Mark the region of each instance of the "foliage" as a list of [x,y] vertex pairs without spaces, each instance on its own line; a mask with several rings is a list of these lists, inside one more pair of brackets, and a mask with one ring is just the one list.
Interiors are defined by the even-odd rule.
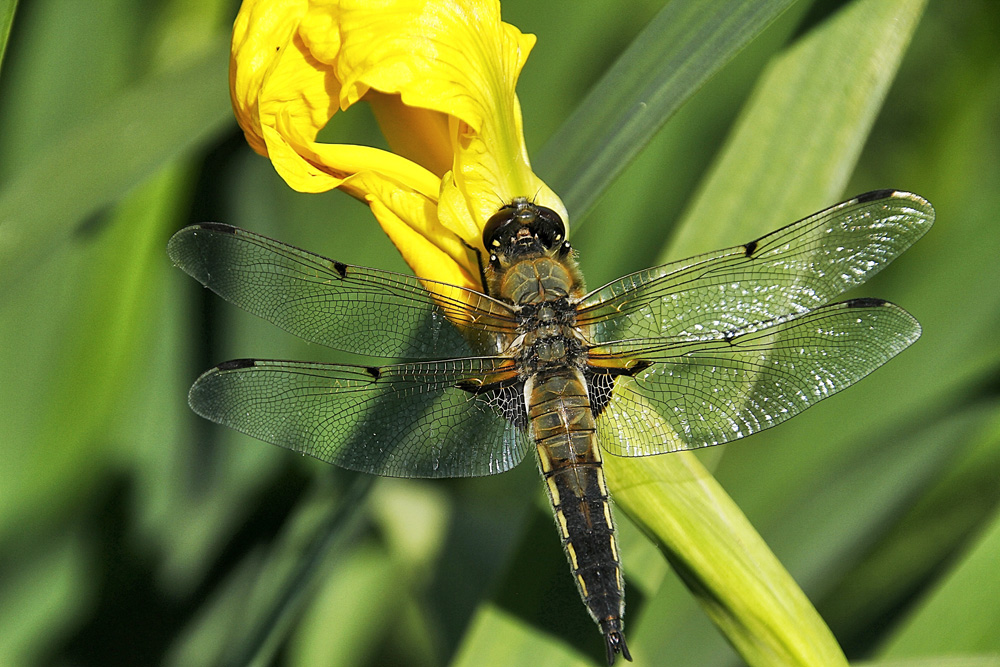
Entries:
[[[578,601],[531,465],[495,478],[428,482],[378,480],[363,501],[351,475],[199,422],[184,404],[186,389],[198,372],[223,359],[249,356],[325,360],[336,358],[227,307],[168,264],[165,241],[181,225],[210,219],[233,223],[351,263],[406,270],[364,207],[339,194],[296,195],[242,142],[225,99],[226,43],[234,5],[223,1],[73,3],[39,0],[18,5],[0,72],[0,441],[4,457],[0,502],[0,664],[241,664],[250,653],[286,664],[590,664],[603,656],[600,638]],[[668,121],[618,178],[587,187],[607,190],[591,209],[587,191],[573,217],[573,241],[591,286],[656,262],[746,240],[850,195],[886,186],[915,191],[935,203],[938,223],[926,238],[858,293],[899,302],[922,322],[923,339],[875,375],[779,428],[699,455],[817,607],[852,662],[931,665],[998,664],[1000,413],[995,380],[1000,362],[1000,230],[993,219],[1000,208],[1000,13],[990,1],[929,3],[856,1],[796,3],[772,22],[757,21],[750,36],[733,29],[680,77],[659,82],[681,99],[654,103],[648,132]],[[659,12],[658,2],[602,3],[505,1],[504,18],[540,38],[519,85],[528,142],[541,178],[549,168],[569,188],[575,177],[552,136],[579,136],[567,121],[595,83]],[[620,519],[628,593],[627,630],[636,664],[731,665],[739,660],[647,538]],[[351,141],[380,142],[372,118],[353,110],[324,131]],[[675,20],[704,26],[724,2],[673,0]],[[587,142],[623,141],[615,126],[588,130]],[[638,131],[615,154],[631,156],[647,136]],[[617,100],[614,82],[600,93]]]

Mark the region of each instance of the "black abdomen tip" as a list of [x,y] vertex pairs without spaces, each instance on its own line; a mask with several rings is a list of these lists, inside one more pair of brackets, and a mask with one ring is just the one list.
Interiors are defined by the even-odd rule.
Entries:
[[610,667],[614,665],[617,655],[620,653],[624,659],[631,662],[632,658],[627,646],[624,635],[621,629],[621,621],[617,618],[604,620],[601,624],[606,643],[608,663]]

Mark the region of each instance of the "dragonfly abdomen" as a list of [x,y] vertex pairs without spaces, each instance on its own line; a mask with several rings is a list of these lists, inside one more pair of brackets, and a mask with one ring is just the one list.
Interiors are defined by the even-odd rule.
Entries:
[[540,371],[529,380],[528,400],[529,418],[539,463],[564,548],[581,597],[606,638],[609,663],[619,652],[631,661],[622,632],[622,617],[624,610],[624,588],[615,530],[586,382],[581,372],[570,367]]

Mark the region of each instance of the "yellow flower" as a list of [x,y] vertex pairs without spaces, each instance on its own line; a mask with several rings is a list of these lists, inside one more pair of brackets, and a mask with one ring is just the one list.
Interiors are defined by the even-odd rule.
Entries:
[[[481,233],[486,221],[502,205],[521,195],[566,215],[563,204],[530,169],[523,138],[520,109],[515,92],[516,80],[535,40],[500,20],[499,3],[494,0],[245,0],[235,21],[230,70],[231,97],[238,120],[252,148],[269,157],[278,173],[294,188],[307,193],[339,188],[366,202],[417,276],[481,289],[478,265],[470,246],[483,251]],[[370,104],[394,153],[364,146],[318,143],[316,136],[338,109],[345,110],[362,99]]]

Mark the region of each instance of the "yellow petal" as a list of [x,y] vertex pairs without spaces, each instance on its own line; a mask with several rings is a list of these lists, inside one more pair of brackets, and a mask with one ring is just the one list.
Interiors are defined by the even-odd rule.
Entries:
[[[409,146],[395,140],[391,146],[444,176],[443,161],[436,150],[422,150],[421,144],[447,136],[451,158],[441,197],[447,206],[440,216],[442,224],[471,244],[479,245],[484,222],[502,205],[519,196],[529,197],[566,215],[561,203],[530,169],[523,138],[520,111],[515,91],[517,78],[535,40],[500,20],[499,2],[487,0],[468,0],[461,2],[383,2],[374,10],[371,2],[340,2],[338,18],[343,39],[336,57],[341,106],[350,105],[372,90],[398,95],[401,106],[437,112],[448,118],[446,133],[443,122],[424,118],[423,131],[408,137]],[[385,130],[390,140],[401,134],[395,127]],[[316,54],[321,60],[334,60],[334,53]]]
[[[399,202],[395,202],[397,207],[391,208],[381,200],[373,197],[369,199],[372,210],[383,229],[399,250],[417,276],[437,281],[477,290],[481,289],[479,276],[468,274],[468,252],[459,244],[446,244],[440,242],[446,235],[433,236],[416,229],[405,221],[403,216],[398,214]],[[459,255],[458,259],[445,251],[441,246],[451,246],[451,250]],[[431,242],[428,238],[435,238],[435,242]]]
[[370,105],[382,131],[393,152],[423,166],[438,176],[442,176],[452,168],[453,156],[449,131],[449,116],[438,111],[408,106],[403,103],[400,94],[385,94],[370,90],[364,98]]
[[[486,221],[499,207],[517,197],[528,197],[565,215],[563,204],[531,171],[524,144],[515,83],[535,39],[500,21],[499,4],[494,0],[444,0],[437,2],[389,0],[246,0],[234,27],[231,88],[235,112],[253,148],[269,157],[282,177],[298,191],[317,192],[337,187],[368,202],[389,235],[419,276],[478,286],[479,266],[469,246],[482,247],[481,231]],[[316,136],[338,109],[345,109],[363,98],[370,101],[396,155],[368,147],[318,144]]]
[[230,64],[230,91],[232,104],[239,124],[244,130],[248,143],[259,153],[267,155],[258,108],[258,98],[269,78],[270,73],[279,61],[293,38],[300,22],[308,7],[308,0],[246,0],[241,7],[234,24]]

